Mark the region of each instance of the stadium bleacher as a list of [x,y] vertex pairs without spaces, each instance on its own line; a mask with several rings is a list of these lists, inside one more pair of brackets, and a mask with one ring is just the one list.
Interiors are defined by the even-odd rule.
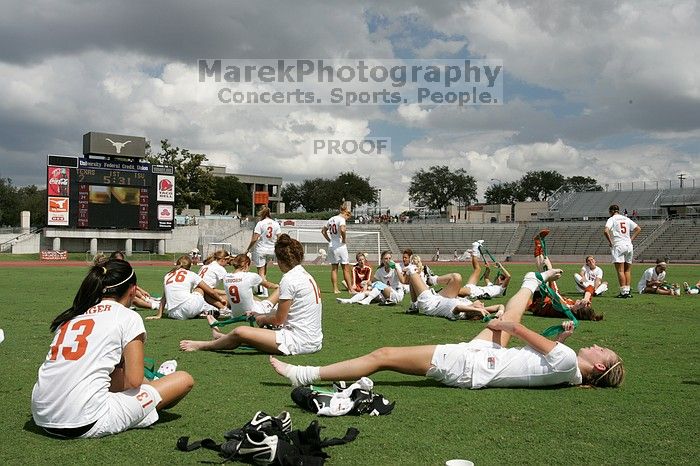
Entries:
[[645,247],[636,254],[638,260],[652,261],[658,258],[665,259],[671,261],[695,261],[700,260],[700,223],[694,219],[677,219],[669,221],[665,229]]
[[488,249],[495,254],[504,254],[515,235],[518,225],[514,224],[424,224],[420,225],[390,224],[388,229],[397,245],[402,249],[409,248],[418,254],[428,258],[433,256],[439,247],[443,259],[451,259],[455,250],[461,255],[465,250],[470,248],[472,242],[481,239],[487,240]]
[[555,210],[551,210],[543,217],[561,220],[571,220],[600,219],[608,217],[608,207],[612,204],[617,204],[622,212],[626,209],[629,215],[635,210],[641,218],[662,218],[665,214],[665,210],[659,205],[659,200],[668,190],[649,190],[647,191],[621,191],[599,192],[583,192],[569,193],[560,199]]

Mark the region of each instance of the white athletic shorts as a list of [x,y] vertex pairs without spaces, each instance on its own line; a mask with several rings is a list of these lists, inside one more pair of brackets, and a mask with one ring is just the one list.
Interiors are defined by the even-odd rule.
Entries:
[[633,255],[633,246],[630,244],[621,244],[619,245],[614,245],[611,250],[612,262],[615,263],[632,263]]
[[252,311],[258,314],[269,314],[275,307],[270,301],[266,300],[261,301],[253,300],[253,306]]
[[208,305],[202,295],[198,293],[192,293],[188,300],[180,304],[175,308],[168,311],[168,316],[173,319],[180,320],[185,320],[198,317]]
[[328,257],[330,264],[343,264],[341,265],[349,264],[349,256],[347,247],[347,243],[337,247],[329,247]]
[[253,264],[257,267],[261,267],[265,266],[269,262],[271,262],[275,260],[274,250],[270,251],[271,250],[258,250],[257,248],[253,251],[251,260]]
[[321,344],[317,345],[309,345],[302,341],[292,332],[286,329],[281,329],[276,331],[276,341],[279,351],[286,355],[307,354],[314,353],[320,350],[322,346]]
[[132,428],[145,428],[155,423],[159,417],[155,407],[163,400],[158,392],[152,385],[144,384],[140,387],[117,393],[109,393],[107,400],[108,414],[98,419],[93,427],[80,438],[95,438],[122,432]]
[[465,298],[448,298],[438,294],[432,289],[427,289],[418,295],[416,302],[419,312],[431,316],[443,317],[452,320],[457,320],[458,316],[453,311],[459,304],[472,304],[472,301]]
[[379,296],[382,303],[386,305],[394,304],[398,304],[403,300],[404,296],[404,292],[403,288],[396,290],[390,287],[386,287],[391,290],[391,295],[387,299],[382,292]]
[[474,359],[478,352],[493,349],[501,349],[500,345],[489,341],[478,339],[471,340],[473,341],[456,344],[437,345],[431,360],[431,366],[425,376],[448,386],[463,388],[471,388],[474,375]]

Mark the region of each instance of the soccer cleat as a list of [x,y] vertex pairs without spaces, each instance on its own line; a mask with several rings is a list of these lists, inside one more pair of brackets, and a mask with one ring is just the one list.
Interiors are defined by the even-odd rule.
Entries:
[[410,306],[406,311],[405,310],[406,314],[415,314],[419,312],[418,308],[416,303],[415,302],[410,305]]
[[619,294],[614,297],[617,298],[623,298],[623,299],[627,297],[627,294],[620,292]]
[[543,228],[535,235],[533,239],[541,239],[546,237],[550,232],[550,230],[546,228]]
[[690,293],[690,287],[688,282],[683,282],[683,288],[685,293],[688,294]]
[[238,447],[236,458],[257,464],[270,464],[274,462],[277,451],[279,439],[278,435],[269,435],[262,431],[250,431],[245,433],[245,436]]
[[252,420],[245,424],[242,428],[229,431],[224,434],[225,439],[243,439],[245,433],[252,431],[262,431],[270,435],[288,434],[292,429],[292,424],[290,412],[282,411],[278,416],[273,417],[261,411],[257,411]]

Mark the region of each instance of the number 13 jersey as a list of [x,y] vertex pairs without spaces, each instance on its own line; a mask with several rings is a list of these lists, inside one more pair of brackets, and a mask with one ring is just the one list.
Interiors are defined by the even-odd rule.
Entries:
[[107,399],[110,383],[110,375],[121,360],[125,346],[140,335],[146,333],[142,318],[139,314],[112,300],[104,300],[82,314],[63,324],[57,330],[45,361],[39,368],[38,379],[33,389],[31,402],[33,418],[38,426],[53,428],[69,428],[85,426],[107,415],[108,407]]

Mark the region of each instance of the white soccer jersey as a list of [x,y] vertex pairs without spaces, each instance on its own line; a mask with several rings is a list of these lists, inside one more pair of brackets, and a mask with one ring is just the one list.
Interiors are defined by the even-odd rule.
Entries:
[[262,283],[262,278],[257,274],[249,272],[238,272],[227,274],[224,279],[224,288],[226,292],[229,307],[232,312],[232,316],[235,317],[242,315],[248,311],[253,311],[255,299],[253,295],[253,289]]
[[597,267],[594,269],[590,269],[589,265],[584,265],[581,270],[581,275],[584,282],[589,282],[594,283],[597,278],[602,280],[603,276],[603,271],[601,267]]
[[282,328],[290,332],[298,348],[305,349],[309,352],[319,350],[322,345],[323,336],[322,329],[322,307],[320,290],[314,279],[301,265],[297,265],[283,276],[279,284],[279,300],[293,300],[286,321]]
[[327,223],[327,233],[331,240],[330,246],[334,248],[341,246],[343,244],[341,234],[341,227],[346,225],[345,218],[341,215],[337,215],[330,218]]
[[391,269],[387,272],[383,266],[378,267],[376,271],[375,270],[374,280],[390,286],[392,288],[397,291],[402,289],[402,285],[399,279],[398,275],[402,273],[402,270],[400,264],[395,264],[396,269]]
[[615,214],[608,219],[605,226],[609,230],[612,237],[613,246],[622,245],[632,245],[630,234],[635,229],[639,226],[633,221],[627,217],[619,214]]
[[203,280],[200,276],[189,270],[181,268],[164,275],[164,292],[166,300],[167,311],[171,311],[181,304],[185,302],[190,298],[192,291]]
[[32,392],[32,415],[37,425],[52,428],[74,428],[88,425],[107,415],[109,410],[107,400],[110,383],[110,375],[121,360],[124,347],[139,335],[146,333],[141,316],[135,312],[114,301],[105,299],[82,314],[65,323],[57,330],[46,359],[39,369],[37,381]]
[[217,288],[222,282],[227,273],[226,269],[215,260],[209,264],[201,267],[198,274],[206,284],[213,288]]
[[275,245],[277,238],[281,231],[281,227],[278,222],[270,218],[266,218],[258,222],[255,227],[254,232],[261,236],[256,243],[255,248],[258,254],[267,254],[269,255],[274,254]]
[[656,281],[663,282],[665,278],[666,274],[665,270],[660,273],[656,272],[656,266],[646,269],[641,278],[638,284],[637,288],[639,293],[643,292],[646,287],[647,281]]

